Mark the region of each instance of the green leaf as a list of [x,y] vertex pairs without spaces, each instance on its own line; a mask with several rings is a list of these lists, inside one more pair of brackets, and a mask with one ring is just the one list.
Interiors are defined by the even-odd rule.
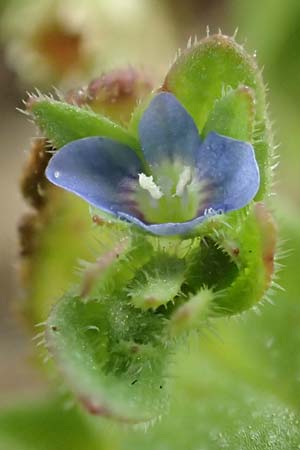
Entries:
[[138,138],[139,134],[138,127],[142,116],[149,105],[151,101],[157,93],[157,92],[154,91],[149,94],[137,104],[135,109],[133,110],[132,115],[130,121],[128,125],[129,132]]
[[[241,220],[239,224],[235,219],[239,216],[233,213],[233,228],[229,231],[224,231],[223,237],[219,240],[219,244],[223,250],[228,254],[238,267],[238,274],[229,286],[222,291],[220,296],[216,301],[217,309],[220,308],[220,314],[235,314],[249,309],[261,300],[269,287],[273,270],[273,264],[276,247],[277,230],[272,215],[265,209],[263,204],[257,203],[252,205],[246,216],[245,220]],[[267,243],[267,231],[272,239]],[[265,231],[264,224],[269,224],[269,228]],[[260,216],[261,208],[263,212]]]
[[77,396],[88,410],[95,414],[112,417],[124,422],[137,422],[151,419],[161,412],[166,400],[167,385],[164,370],[168,360],[169,347],[162,336],[165,318],[160,314],[151,312],[143,312],[127,304],[126,295],[120,293],[101,298],[89,299],[88,303],[83,303],[79,297],[70,294],[65,296],[54,308],[47,322],[46,337],[48,346],[64,376]]
[[186,272],[185,287],[184,291],[188,294],[195,294],[204,287],[210,288],[217,294],[212,309],[216,315],[228,315],[237,314],[250,308],[262,299],[271,282],[276,245],[277,231],[276,225],[271,214],[262,203],[255,203],[245,209],[228,214],[223,217],[223,224],[205,235],[198,245],[193,248],[188,256],[188,267]]
[[253,140],[258,164],[260,168],[261,184],[257,199],[261,199],[270,187],[270,161],[272,150],[272,146],[269,123],[266,109],[265,90],[261,75],[255,61],[245,52],[244,48],[236,43],[232,38],[219,34],[204,39],[190,49],[185,51],[175,62],[167,75],[162,89],[173,93],[183,104],[193,117],[201,133],[214,106],[216,101],[222,98],[224,90],[228,88],[237,89],[242,85],[252,89],[255,97],[255,136]]
[[149,309],[156,309],[163,305],[166,305],[174,299],[180,291],[182,285],[184,281],[184,276],[185,266],[183,258],[182,259],[166,254],[166,252],[158,252],[152,259],[137,272],[135,277],[128,287],[128,295],[131,304],[138,308],[146,310]]
[[242,86],[224,95],[221,99],[216,101],[215,105],[209,115],[203,130],[202,134],[204,138],[210,131],[214,131],[218,133],[238,140],[251,142],[253,138],[255,110],[255,102],[252,90],[245,86]]
[[201,289],[196,295],[192,296],[187,300],[180,306],[179,306],[171,317],[170,324],[170,331],[171,335],[177,336],[183,333],[189,332],[191,331],[200,330],[206,326],[206,323],[211,311],[210,310],[211,304],[214,298],[214,295],[212,291],[208,289]]
[[113,122],[109,119],[88,109],[82,108],[58,101],[41,97],[37,98],[34,97],[30,100],[28,108],[33,117],[35,122],[45,135],[48,140],[50,140],[54,147],[59,148],[72,141],[82,138],[93,136],[101,136],[113,139],[138,150],[138,143],[122,126]]

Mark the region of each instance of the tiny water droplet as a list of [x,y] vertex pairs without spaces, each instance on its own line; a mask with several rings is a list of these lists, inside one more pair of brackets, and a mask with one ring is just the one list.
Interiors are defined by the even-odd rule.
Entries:
[[55,171],[54,174],[54,178],[57,178],[55,179],[59,178],[60,174],[60,172],[59,171]]

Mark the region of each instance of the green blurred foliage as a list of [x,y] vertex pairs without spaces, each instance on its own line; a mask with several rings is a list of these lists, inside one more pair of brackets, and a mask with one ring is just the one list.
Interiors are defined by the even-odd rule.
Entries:
[[55,397],[42,402],[35,403],[33,402],[10,409],[5,413],[0,413],[0,450],[80,450],[84,449],[89,450],[102,450],[102,445],[91,431],[86,419],[75,409],[69,410],[63,407],[61,399]]

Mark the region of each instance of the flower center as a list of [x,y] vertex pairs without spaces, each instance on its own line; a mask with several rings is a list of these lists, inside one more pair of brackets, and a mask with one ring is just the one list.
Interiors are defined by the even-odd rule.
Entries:
[[194,168],[184,165],[179,161],[170,163],[169,161],[163,163],[158,167],[153,168],[152,175],[148,176],[140,172],[138,183],[134,191],[134,199],[140,212],[142,213],[144,219],[149,223],[185,222],[197,217],[199,211],[205,208],[207,196],[207,191],[205,191],[205,183],[200,181]]

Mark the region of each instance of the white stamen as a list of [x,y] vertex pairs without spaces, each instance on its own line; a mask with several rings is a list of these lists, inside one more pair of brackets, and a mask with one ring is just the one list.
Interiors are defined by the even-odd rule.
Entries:
[[184,168],[180,176],[176,187],[176,191],[175,195],[178,196],[182,196],[184,190],[189,183],[191,183],[192,179],[192,171],[191,167],[187,166],[184,166]]
[[152,197],[153,198],[157,200],[159,200],[163,195],[160,188],[153,180],[153,176],[147,176],[143,173],[139,173],[139,181],[140,187],[148,191]]

